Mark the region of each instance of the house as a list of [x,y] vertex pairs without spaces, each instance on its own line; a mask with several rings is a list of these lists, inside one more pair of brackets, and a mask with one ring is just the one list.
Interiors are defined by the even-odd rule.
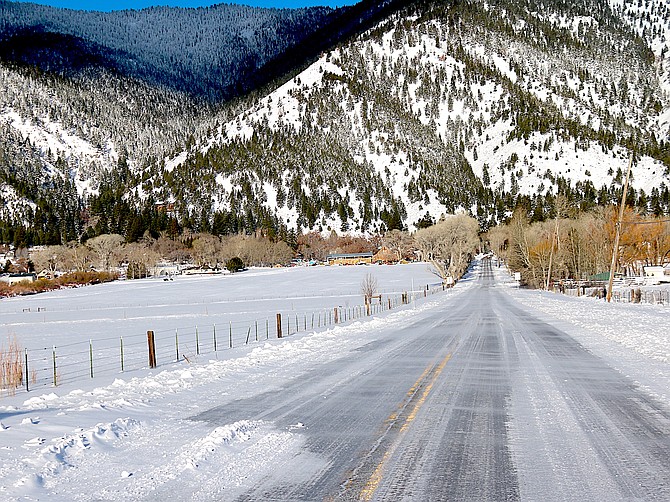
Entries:
[[645,282],[648,284],[670,283],[670,268],[665,268],[661,266],[645,266],[644,269]]
[[399,260],[397,253],[393,251],[388,248],[383,246],[373,257],[373,262],[378,263],[387,263],[385,264],[393,263],[397,263]]
[[347,253],[331,254],[327,256],[327,263],[330,265],[349,265],[368,264],[372,263],[373,256],[373,252],[364,252],[362,253]]
[[156,211],[160,213],[165,213],[169,217],[175,217],[175,207],[174,203],[168,202],[157,202],[155,206]]
[[151,275],[155,277],[168,277],[178,275],[182,272],[178,264],[164,263],[160,263],[153,267],[151,271]]
[[33,283],[37,278],[36,274],[32,273],[11,273],[9,274],[4,274],[0,275],[0,282],[4,282],[12,286],[19,283],[24,282]]

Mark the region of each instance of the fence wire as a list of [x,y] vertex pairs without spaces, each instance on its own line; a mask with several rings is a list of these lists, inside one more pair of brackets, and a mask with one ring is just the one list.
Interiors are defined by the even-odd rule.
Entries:
[[[396,295],[377,296],[367,305],[350,305],[308,310],[300,312],[276,313],[264,317],[244,320],[237,319],[221,324],[208,324],[153,331],[156,363],[158,367],[182,361],[195,362],[202,356],[212,356],[218,352],[312,330],[330,327],[381,313],[446,290],[442,283],[428,285],[422,290]],[[81,341],[47,347],[25,349],[17,358],[15,376],[12,380],[4,378],[0,381],[0,396],[52,387],[107,375],[118,375],[150,367],[148,333],[130,333],[123,336]],[[4,368],[5,362],[0,361]]]
[[[613,302],[624,303],[634,303],[664,305],[670,305],[670,290],[642,290],[638,288],[630,289],[618,289],[613,291],[611,299]],[[600,287],[574,288],[566,289],[562,292],[569,296],[586,296],[604,299],[606,295],[606,288],[599,286]]]

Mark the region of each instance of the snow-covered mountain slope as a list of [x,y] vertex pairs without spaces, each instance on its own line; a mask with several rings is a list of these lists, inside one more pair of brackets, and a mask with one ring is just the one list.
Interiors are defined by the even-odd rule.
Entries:
[[0,58],[17,63],[33,64],[43,69],[67,75],[74,74],[94,64],[129,76],[197,96],[220,99],[234,97],[242,87],[247,90],[257,80],[259,68],[324,25],[333,11],[325,7],[294,9],[266,9],[223,3],[201,8],[180,8],[159,6],[138,10],[132,9],[103,12],[63,9],[29,3],[0,0]]
[[[614,15],[607,2],[542,3],[531,1],[494,5],[487,2],[436,3],[392,17],[362,36],[322,56],[320,60],[183,153],[166,163],[166,170],[181,180],[191,171],[206,172],[208,185],[185,185],[199,201],[213,200],[213,210],[233,210],[236,203],[247,207],[250,200],[263,202],[291,225],[364,231],[375,229],[374,216],[397,209],[410,227],[428,212],[433,218],[460,208],[473,211],[484,221],[502,217],[509,208],[502,199],[555,195],[558,185],[578,187],[576,198],[592,198],[605,185],[604,203],[613,200],[632,147],[637,152],[633,186],[646,194],[668,183],[667,166],[662,161],[665,138],[659,130],[669,106],[666,85],[652,50],[630,31],[622,18]],[[307,158],[291,163],[283,153],[299,143]],[[334,166],[328,163],[334,147],[345,156]],[[344,216],[335,209],[341,202],[354,209]]]
[[[49,77],[5,67],[4,79],[16,78],[13,93],[0,107],[6,129],[29,142],[43,171],[52,172],[57,160],[43,153],[57,143],[64,153],[58,157],[80,192],[95,193],[97,173],[126,160],[133,175],[123,179],[121,189],[132,204],[172,201],[181,226],[220,233],[265,229],[330,230],[364,233],[406,226],[411,228],[460,209],[474,213],[484,227],[504,218],[519,204],[541,217],[550,215],[554,195],[560,190],[581,208],[617,201],[630,151],[635,152],[632,199],[643,209],[667,212],[670,107],[665,4],[656,0],[639,1],[634,8],[617,0],[529,0],[496,2],[474,1],[410,3],[369,30],[333,47],[268,93],[252,95],[217,113],[195,109],[193,102],[103,73],[94,77],[47,83]],[[18,110],[15,101],[27,103]]]
[[664,0],[642,0],[635,2],[620,0],[609,0],[611,6],[615,13],[620,16],[634,31],[640,37],[647,42],[655,57],[655,65],[659,74],[660,88],[663,98],[664,109],[659,115],[658,125],[659,135],[666,138],[670,135],[670,4]]

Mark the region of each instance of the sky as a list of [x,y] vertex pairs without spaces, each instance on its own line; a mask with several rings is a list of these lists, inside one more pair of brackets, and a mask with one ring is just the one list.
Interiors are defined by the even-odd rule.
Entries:
[[226,1],[188,0],[124,0],[120,1],[102,0],[32,0],[31,3],[78,10],[90,10],[105,11],[134,9],[138,10],[152,6],[160,5],[178,7],[200,7],[212,5],[219,3],[234,3],[248,5],[256,7],[281,8],[296,8],[314,6],[321,6],[338,7],[355,4],[359,0],[230,0]]

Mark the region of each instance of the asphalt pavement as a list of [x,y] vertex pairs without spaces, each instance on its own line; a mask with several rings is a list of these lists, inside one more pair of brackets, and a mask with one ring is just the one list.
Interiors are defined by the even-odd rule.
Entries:
[[411,326],[401,326],[378,341],[326,365],[315,365],[308,374],[284,382],[281,390],[214,407],[194,418],[222,426],[240,420],[262,420],[306,436],[302,453],[275,466],[269,458],[267,472],[253,489],[236,499],[242,501],[316,501],[320,500],[447,501],[563,501],[670,500],[670,411],[625,376],[556,327],[545,323],[513,301],[495,281],[490,262],[483,261],[474,286],[436,309],[422,312]]

